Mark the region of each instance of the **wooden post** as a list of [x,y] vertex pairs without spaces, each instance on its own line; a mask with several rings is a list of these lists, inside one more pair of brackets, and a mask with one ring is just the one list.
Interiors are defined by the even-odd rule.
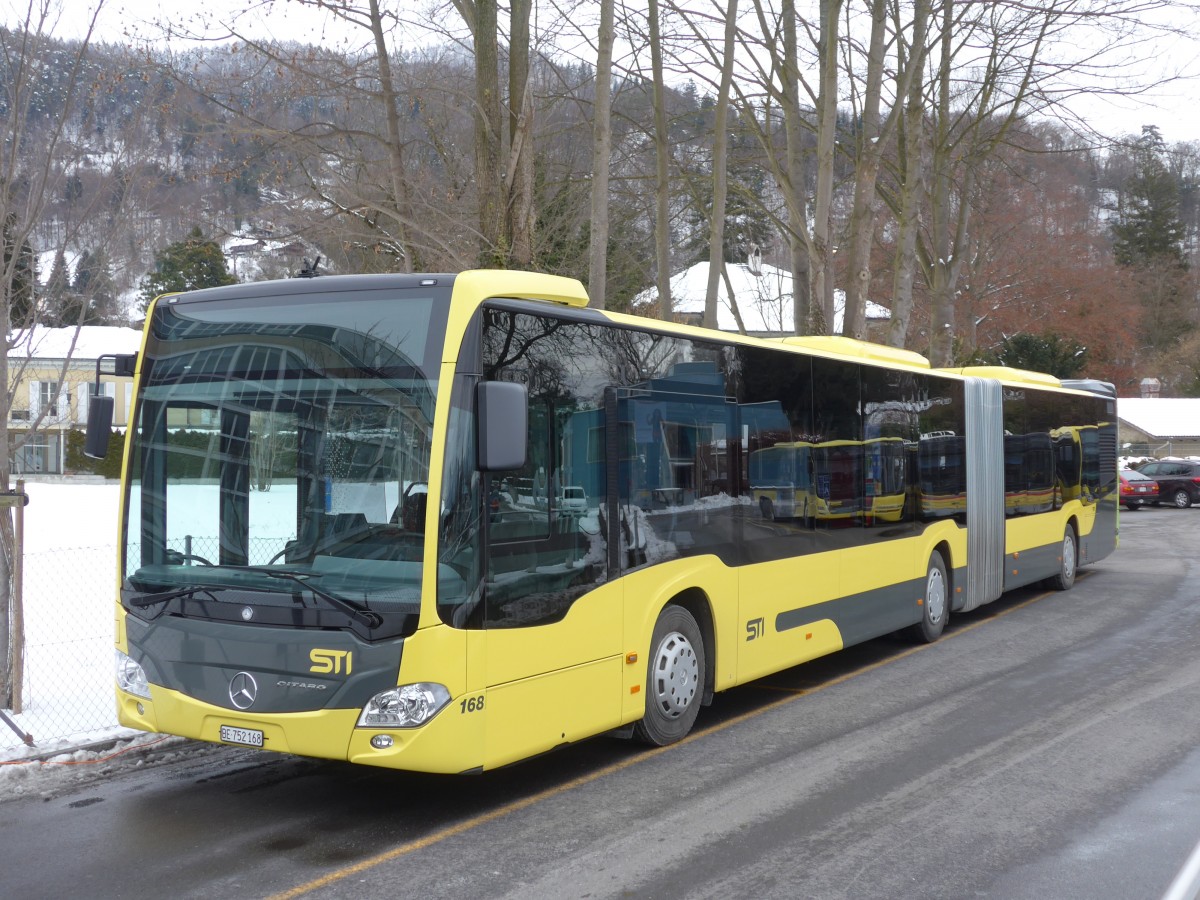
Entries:
[[17,479],[16,492],[0,492],[0,507],[15,507],[15,526],[12,568],[12,643],[13,653],[11,662],[12,682],[10,686],[12,711],[16,714],[22,713],[24,632],[23,625],[22,578],[23,556],[23,511],[28,499],[24,491],[24,479]]
[[16,482],[16,492],[19,499],[15,509],[15,532],[13,566],[14,651],[14,683],[13,712],[18,714],[22,712],[23,680],[23,663],[25,639],[23,620],[23,565],[24,509],[27,499],[24,489],[25,481],[19,478]]

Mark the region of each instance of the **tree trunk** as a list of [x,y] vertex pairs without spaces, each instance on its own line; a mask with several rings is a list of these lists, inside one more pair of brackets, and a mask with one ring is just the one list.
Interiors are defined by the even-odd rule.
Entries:
[[[912,50],[906,57],[897,39],[896,65],[896,101],[881,121],[881,91],[885,66],[884,49],[887,27],[887,6],[883,0],[872,0],[872,27],[855,178],[855,189],[849,233],[844,334],[860,339],[866,336],[865,312],[871,282],[871,256],[878,205],[877,182],[885,146],[890,143],[913,84],[924,85],[920,75],[926,59],[925,48],[930,0],[917,0],[914,6]],[[896,34],[903,33],[902,23],[896,22]]]
[[654,116],[655,178],[655,252],[659,318],[669,322],[673,317],[673,302],[671,294],[671,251],[669,210],[670,194],[668,167],[670,147],[664,91],[663,61],[660,30],[660,11],[658,0],[648,0],[649,30],[651,48]]
[[[12,563],[15,546],[11,508],[0,508],[0,708],[13,709],[15,700],[14,643],[22,637],[11,633],[10,607],[13,601]],[[7,491],[10,483],[11,465],[8,448],[9,444],[8,408],[12,400],[8,400],[0,420],[0,447],[4,448],[0,455],[0,490]],[[0,384],[7,385],[9,377],[8,359],[6,352],[0,362]],[[6,290],[2,305],[6,335],[9,329],[9,296]]]
[[796,32],[797,23],[794,0],[784,0],[782,18],[784,42],[783,89],[783,112],[785,125],[787,157],[786,170],[787,174],[785,195],[789,220],[788,240],[792,277],[793,301],[793,328],[797,335],[809,333],[811,326],[811,249],[808,237],[807,204],[803,158],[803,139],[802,118],[799,101],[799,71]]
[[832,203],[835,144],[837,128],[838,69],[837,45],[841,0],[820,0],[819,87],[817,117],[817,180],[812,243],[813,257],[812,262],[814,286],[821,315],[815,326],[818,333],[827,334],[833,331],[835,320],[831,235]]
[[719,280],[724,267],[723,235],[727,188],[727,156],[728,136],[727,119],[733,67],[736,30],[737,0],[729,0],[726,16],[726,24],[720,86],[715,110],[712,173],[713,192],[709,247],[709,269],[703,319],[703,326],[714,329],[718,327],[717,302]]
[[404,220],[407,210],[406,186],[404,172],[403,149],[397,104],[398,100],[378,0],[370,0],[369,8],[370,26],[378,59],[379,75],[388,141],[387,146],[389,170],[393,203],[396,210],[394,240],[399,245],[402,271],[413,272],[413,261],[407,238],[407,231]]
[[[924,174],[925,166],[923,146],[924,120],[924,79],[920,77],[921,66],[909,66],[913,76],[908,86],[906,107],[903,118],[899,152],[900,184],[897,206],[898,232],[893,276],[892,307],[886,343],[892,347],[904,348],[907,344],[913,304],[913,285],[917,262],[916,254],[921,205],[925,197]],[[917,15],[928,22],[930,0],[918,0]],[[926,25],[919,47],[915,38],[912,54],[925,56]]]
[[595,83],[591,199],[591,222],[589,262],[589,306],[600,309],[606,308],[607,245],[609,236],[609,162],[611,150],[611,102],[612,54],[614,39],[614,0],[602,0]]
[[509,194],[507,206],[508,235],[513,263],[519,267],[530,268],[533,263],[533,246],[535,217],[533,132],[534,110],[529,70],[531,0],[512,0],[509,63],[509,135],[510,139]]
[[480,264],[485,267],[505,268],[509,255],[503,239],[504,210],[503,186],[500,182],[501,141],[502,131],[502,108],[499,94],[498,29],[497,5],[495,0],[477,0],[474,4],[474,25],[473,32],[476,82],[475,137],[476,181],[478,196],[481,243]]

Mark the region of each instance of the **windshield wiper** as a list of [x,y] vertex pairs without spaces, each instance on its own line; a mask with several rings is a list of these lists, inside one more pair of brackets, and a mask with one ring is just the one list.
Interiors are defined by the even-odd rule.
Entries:
[[125,600],[128,606],[139,608],[147,607],[181,597],[190,597],[197,593],[204,593],[215,599],[211,593],[212,589],[210,586],[189,586],[165,592],[145,594]]
[[345,599],[323,590],[308,582],[310,578],[321,577],[324,573],[300,570],[278,569],[268,567],[244,565],[225,565],[224,568],[255,573],[290,581],[304,587],[316,596],[365,625],[369,629],[374,629],[383,623],[383,617],[357,602]]

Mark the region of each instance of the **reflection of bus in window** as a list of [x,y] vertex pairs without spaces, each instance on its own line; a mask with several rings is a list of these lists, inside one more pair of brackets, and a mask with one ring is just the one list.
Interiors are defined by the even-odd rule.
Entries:
[[901,438],[877,438],[866,441],[788,442],[755,451],[750,454],[750,485],[754,500],[765,518],[796,518],[830,523],[863,517],[865,521],[895,522],[902,518],[907,494],[907,450]]
[[[1116,520],[1115,403],[1111,390],[1007,369],[936,370],[914,354],[840,338],[755,339],[596,310],[577,281],[508,270],[444,275],[337,276],[239,285],[181,294],[151,305],[136,366],[136,402],[125,445],[117,622],[117,707],[122,725],[209,741],[408,770],[457,773],[496,768],[596,735],[617,731],[658,746],[682,739],[715,693],[893,631],[935,641],[953,617],[993,601],[1006,590],[1046,579],[1066,590],[1077,568],[1113,551]],[[96,396],[87,446],[99,454],[106,404]],[[1024,513],[1006,517],[1006,462]]]
[[869,439],[863,443],[864,463],[864,484],[866,509],[870,519],[882,522],[897,522],[903,517],[908,491],[908,450],[904,440],[898,437]]
[[1023,515],[1044,512],[1054,507],[1056,494],[1056,461],[1051,435],[1047,433],[1034,433],[1022,435],[1004,435],[1005,476],[1005,507],[1007,515]]
[[1116,441],[1115,428],[1111,422],[1103,422],[1096,425],[1066,426],[1051,431],[1056,469],[1056,482],[1062,502],[1077,500],[1088,504],[1105,495],[1111,488],[1111,477],[1108,472],[1109,465],[1116,455]]
[[749,484],[753,501],[759,508],[763,517],[767,519],[801,517],[807,518],[815,513],[815,498],[812,490],[811,467],[811,444],[806,442],[785,442],[751,452],[749,459]]
[[862,513],[864,505],[863,490],[863,446],[861,442],[845,440],[816,443],[812,448],[812,490],[814,497],[815,519],[825,521],[850,519]]
[[966,513],[966,478],[967,466],[965,437],[946,431],[940,431],[922,435],[918,443],[919,497],[920,514],[924,518],[935,518],[961,515]]

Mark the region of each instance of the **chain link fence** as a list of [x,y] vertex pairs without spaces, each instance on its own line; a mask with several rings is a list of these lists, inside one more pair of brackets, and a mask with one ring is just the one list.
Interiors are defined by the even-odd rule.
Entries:
[[[18,728],[32,737],[34,750],[79,745],[118,731],[114,695],[114,592],[116,580],[116,546],[65,549],[25,554],[23,561],[24,642],[21,649],[24,663],[19,705],[21,712],[8,714]],[[28,751],[21,737],[6,723],[0,721],[0,758],[9,758]]]

